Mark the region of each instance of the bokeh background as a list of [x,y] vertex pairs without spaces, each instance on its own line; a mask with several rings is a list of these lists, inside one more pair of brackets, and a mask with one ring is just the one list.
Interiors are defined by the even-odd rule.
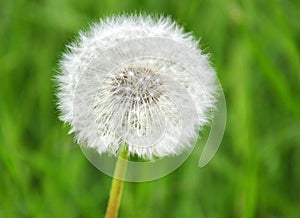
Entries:
[[63,0],[0,0],[0,217],[50,217],[103,217],[106,207],[110,188],[111,178],[100,172],[90,164],[73,140],[73,136],[67,134],[69,128],[57,119],[58,113],[55,104],[55,84],[53,78],[57,70],[57,64],[66,45],[76,38],[78,30],[87,28],[90,23],[113,13],[140,11],[150,13],[160,13],[171,16],[188,31],[192,31],[197,38],[201,37],[201,47],[207,53],[211,53],[211,61],[223,86],[227,101],[228,117],[224,140],[216,156],[205,168],[198,168],[197,164],[201,148],[194,152],[182,166],[170,175],[160,180],[144,183],[125,183],[119,216],[125,218],[160,218],[170,217],[174,218],[275,217],[300,217],[300,42],[300,0],[245,0],[241,1],[225,0],[148,0],[98,0],[75,1]]

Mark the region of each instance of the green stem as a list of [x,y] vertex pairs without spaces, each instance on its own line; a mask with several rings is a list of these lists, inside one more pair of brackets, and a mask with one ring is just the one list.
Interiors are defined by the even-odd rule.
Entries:
[[127,167],[127,163],[128,155],[127,149],[124,149],[124,150],[120,152],[119,157],[117,160],[115,168],[114,175],[112,182],[110,193],[110,196],[107,209],[105,218],[117,218],[118,214],[118,211],[122,194],[123,186],[123,179],[125,175]]

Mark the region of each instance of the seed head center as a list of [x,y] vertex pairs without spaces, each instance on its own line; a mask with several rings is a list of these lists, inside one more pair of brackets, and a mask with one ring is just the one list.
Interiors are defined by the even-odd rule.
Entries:
[[112,92],[114,96],[121,100],[121,102],[125,102],[125,101],[134,105],[139,104],[139,105],[156,103],[159,99],[162,93],[162,82],[160,76],[156,74],[151,70],[147,68],[135,67],[128,67],[117,73],[112,79]]

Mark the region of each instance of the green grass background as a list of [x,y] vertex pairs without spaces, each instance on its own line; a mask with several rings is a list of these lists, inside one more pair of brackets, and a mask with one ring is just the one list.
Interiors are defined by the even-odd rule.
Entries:
[[25,217],[103,217],[107,203],[111,179],[91,165],[74,142],[71,135],[67,135],[68,127],[58,120],[55,104],[55,86],[52,78],[56,74],[57,64],[65,45],[74,39],[78,30],[88,27],[89,23],[107,15],[115,13],[137,11],[161,13],[171,16],[187,30],[202,38],[201,47],[211,54],[211,59],[223,86],[227,101],[228,117],[224,140],[216,156],[205,168],[197,168],[199,151],[192,154],[182,166],[170,175],[160,180],[144,183],[126,183],[120,210],[120,217],[127,218],[170,217],[175,218],[222,217],[300,217],[300,30],[300,0],[246,0],[242,1],[222,0],[153,0],[149,1],[133,0],[70,1],[66,0],[0,0],[0,218]]

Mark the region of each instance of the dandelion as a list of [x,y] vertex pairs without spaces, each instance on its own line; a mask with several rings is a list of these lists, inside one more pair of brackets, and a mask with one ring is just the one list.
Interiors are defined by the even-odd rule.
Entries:
[[[135,156],[149,160],[178,155],[194,146],[192,142],[197,139],[199,130],[205,126],[210,119],[210,110],[214,107],[216,88],[216,79],[214,70],[210,67],[207,55],[202,54],[195,39],[169,18],[138,15],[121,15],[102,20],[98,23],[93,24],[87,32],[81,32],[78,41],[68,46],[68,50],[63,56],[61,63],[61,72],[57,77],[59,90],[58,95],[58,106],[61,112],[61,118],[64,122],[69,123],[78,143],[94,149],[100,154],[106,153],[115,156],[121,155],[125,159],[131,156]],[[111,210],[117,211],[120,198],[112,195],[121,195],[112,187],[111,198],[115,199],[109,203],[117,206],[108,209],[107,217],[113,217]],[[116,165],[116,171],[120,171],[120,166]]]

